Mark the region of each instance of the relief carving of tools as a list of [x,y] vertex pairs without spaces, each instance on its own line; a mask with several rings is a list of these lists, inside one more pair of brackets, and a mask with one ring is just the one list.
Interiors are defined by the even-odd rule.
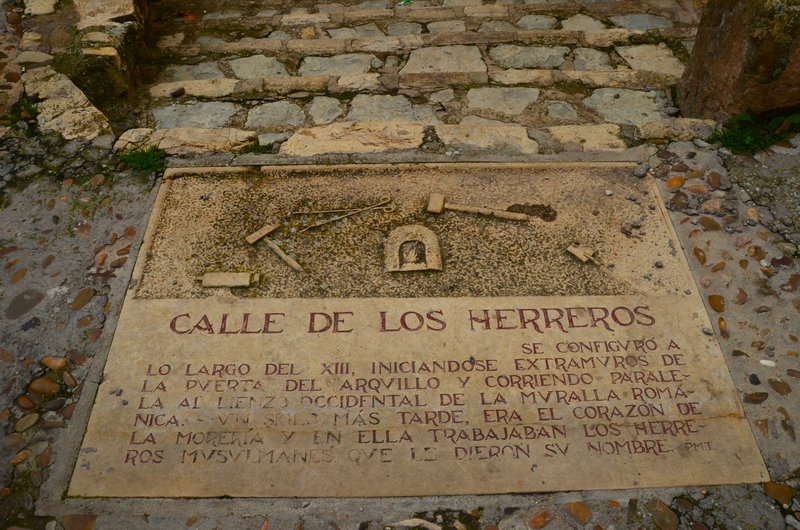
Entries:
[[390,204],[393,199],[389,196],[383,196],[378,203],[362,208],[353,208],[333,210],[326,210],[302,212],[290,212],[290,215],[306,215],[332,213],[347,212],[347,213],[314,224],[306,227],[297,232],[300,233],[338,221],[359,214],[369,211],[379,210],[385,213],[390,213],[395,211],[396,207]]
[[479,214],[494,217],[513,220],[524,221],[530,221],[534,218],[526,214],[491,208],[474,206],[447,202],[444,194],[436,193],[429,194],[429,200],[425,210],[431,213],[441,213],[445,210]]
[[269,234],[281,226],[274,223],[274,225],[268,225],[253,233],[246,237],[246,241],[251,245],[263,239],[270,248],[281,260],[293,269],[300,272],[305,271],[298,262],[288,255],[273,241],[269,239],[264,239]]

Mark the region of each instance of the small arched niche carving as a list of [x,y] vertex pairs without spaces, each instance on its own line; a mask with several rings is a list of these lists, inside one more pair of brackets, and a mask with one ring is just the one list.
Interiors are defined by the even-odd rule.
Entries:
[[427,270],[442,270],[441,252],[438,239],[434,232],[422,225],[409,225],[396,228],[389,233],[384,250],[386,272],[422,271]]

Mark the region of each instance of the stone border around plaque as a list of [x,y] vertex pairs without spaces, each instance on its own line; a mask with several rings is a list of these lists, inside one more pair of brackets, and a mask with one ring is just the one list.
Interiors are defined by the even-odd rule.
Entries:
[[[715,337],[702,333],[711,326],[682,252],[669,253],[677,239],[652,181],[633,179],[630,166],[475,165],[453,168],[469,184],[470,174],[482,173],[487,203],[505,207],[504,198],[513,190],[509,203],[552,202],[562,220],[559,229],[591,232],[617,215],[621,223],[643,218],[647,231],[608,241],[587,236],[585,241],[548,241],[555,226],[537,225],[535,241],[520,223],[442,214],[436,220],[446,268],[400,276],[383,272],[382,245],[364,245],[363,255],[375,258],[376,273],[420,283],[428,276],[443,278],[450,269],[449,255],[464,255],[475,275],[488,277],[497,262],[525,268],[528,244],[541,248],[545,261],[557,261],[559,247],[571,265],[549,277],[575,281],[561,293],[535,296],[522,283],[514,295],[491,290],[466,296],[430,296],[431,288],[423,285],[419,296],[250,296],[232,288],[203,299],[185,285],[183,298],[161,291],[163,263],[195,248],[205,240],[173,223],[194,207],[192,175],[163,183],[141,248],[68,491],[69,497],[361,497],[476,494],[706,485],[764,481],[769,478]],[[342,172],[341,193],[348,194],[359,181],[399,188],[397,179],[369,168],[353,167],[297,169],[286,182],[264,167],[276,202],[305,190],[309,201],[318,201],[315,177]],[[397,217],[375,215],[327,229],[325,236],[345,239],[378,231],[377,242],[397,223],[407,225],[424,207],[424,199],[414,202],[399,192]],[[192,213],[208,215],[217,231],[226,226],[213,197],[261,196],[252,179],[232,175],[216,179],[208,204]],[[649,277],[623,283],[613,262],[633,247],[649,261],[665,252],[661,266]],[[408,179],[421,197],[428,178],[465,204],[475,204],[468,190],[459,198],[459,181],[428,166]],[[219,245],[242,244],[260,218],[236,226]],[[565,249],[577,243],[590,245],[598,257],[584,264]],[[581,192],[622,199],[604,204],[614,213],[575,199]],[[587,284],[572,275],[599,269],[613,285]],[[256,272],[269,279],[289,282],[277,272],[288,268],[276,259]],[[289,227],[280,243],[311,265],[298,242]],[[590,190],[580,190],[562,179],[583,174]],[[564,187],[534,196],[551,177]],[[640,205],[630,206],[624,192],[630,184]],[[490,246],[502,235],[512,252]],[[339,267],[345,271],[365,266],[355,259]],[[588,286],[605,292],[568,294]],[[557,201],[572,196],[573,212]],[[242,259],[263,260],[256,248]],[[158,256],[165,247],[174,254]]]

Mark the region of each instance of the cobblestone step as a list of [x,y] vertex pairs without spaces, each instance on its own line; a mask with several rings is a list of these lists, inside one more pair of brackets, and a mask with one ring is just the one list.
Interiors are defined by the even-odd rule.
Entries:
[[220,56],[224,57],[237,56],[248,53],[265,53],[292,58],[314,55],[328,56],[349,53],[407,53],[415,49],[426,47],[456,45],[496,45],[506,43],[514,43],[522,45],[560,45],[605,48],[620,45],[667,42],[691,42],[695,34],[695,28],[670,28],[643,30],[630,30],[617,28],[589,31],[553,30],[475,31],[463,31],[338,39],[329,38],[290,39],[249,37],[231,41],[216,37],[202,36],[193,41],[172,39],[164,42],[162,48],[168,57]]
[[[418,150],[450,156],[460,154],[485,154],[540,155],[540,143],[530,138],[525,127],[508,124],[484,125],[477,129],[474,125],[459,125],[443,124],[431,126],[401,121],[356,121],[352,122],[338,122],[326,125],[299,129],[289,135],[281,142],[259,142],[262,146],[275,148],[273,153],[288,156],[308,157],[329,154],[374,153]],[[235,128],[213,128],[181,127],[169,129],[131,129],[122,134],[116,145],[119,150],[155,145],[171,155],[189,155],[207,152],[240,152],[255,144],[258,136],[254,131]],[[616,134],[618,127],[608,125],[585,134],[590,145],[585,149],[574,146],[570,152],[623,151],[628,149],[626,143]],[[565,149],[545,149],[541,154],[553,154],[566,151]]]
[[202,150],[235,152],[254,145],[277,156],[315,157],[330,154],[391,152],[415,149],[440,155],[503,153],[515,156],[626,151],[648,139],[710,133],[710,124],[675,118],[668,89],[679,80],[695,31],[676,0],[589,2],[482,3],[470,0],[416,3],[409,7],[378,0],[353,4],[231,2],[222,7],[199,1],[189,14],[183,4],[168,2],[162,5],[162,16],[184,18],[183,31],[162,35],[159,45],[163,70],[147,91],[151,105],[142,128],[130,131],[120,140],[120,148],[143,144],[158,145],[179,156]]
[[[516,23],[527,15],[544,15],[551,20],[552,27],[573,26],[584,23],[584,17],[572,18],[579,13],[599,20],[609,27],[628,27],[632,29],[646,29],[650,27],[670,27],[674,24],[693,25],[696,21],[693,13],[682,9],[676,2],[622,0],[607,2],[566,2],[525,4],[501,3],[476,3],[457,5],[426,5],[422,1],[406,6],[385,2],[370,2],[352,5],[338,3],[324,4],[274,6],[264,3],[245,5],[239,9],[227,3],[223,9],[213,5],[203,10],[201,6],[194,6],[193,11],[187,13],[185,4],[177,4],[170,10],[168,6],[161,11],[171,11],[178,22],[185,21],[184,28],[188,30],[221,27],[230,30],[267,26],[278,28],[316,27],[322,29],[372,22],[385,26],[395,22],[429,23],[453,20],[479,24],[488,20],[503,20]],[[170,26],[174,26],[176,21],[170,21]]]
[[[253,152],[266,153],[257,158],[257,164],[269,164],[274,159],[333,157],[330,162],[343,160],[337,156],[388,154],[400,161],[459,159],[527,160],[548,159],[577,160],[636,160],[628,157],[634,152],[640,157],[643,149],[649,149],[640,140],[667,138],[690,138],[706,136],[713,126],[701,120],[668,118],[633,129],[634,137],[627,136],[619,125],[610,123],[587,125],[556,126],[534,129],[512,124],[479,124],[476,120],[465,124],[426,125],[404,121],[367,121],[337,122],[326,125],[302,128],[286,134],[279,140],[271,140],[277,135],[260,135],[247,129],[185,127],[169,129],[133,129],[125,132],[116,144],[118,150],[155,145],[173,156],[184,157],[217,153],[234,155]],[[651,138],[637,136],[651,133],[657,134]],[[253,145],[260,145],[261,149],[252,149]]]
[[683,24],[676,25],[668,18],[646,14],[629,14],[594,18],[585,14],[564,14],[560,19],[551,15],[528,14],[506,11],[493,17],[482,17],[455,13],[451,8],[442,16],[442,8],[426,8],[398,20],[392,10],[349,12],[341,14],[353,20],[331,20],[327,13],[302,13],[303,17],[323,17],[327,22],[286,24],[285,16],[246,18],[247,27],[236,27],[237,19],[215,20],[208,24],[185,26],[182,31],[175,32],[174,27],[160,39],[159,47],[175,49],[179,53],[191,55],[205,51],[228,53],[249,49],[277,52],[286,51],[293,52],[342,53],[353,40],[356,47],[375,47],[389,51],[397,47],[412,47],[460,43],[475,44],[513,41],[528,42],[575,41],[585,34],[583,42],[628,41],[650,42],[667,39],[694,39],[694,26]]
[[[684,66],[677,56],[686,56],[688,49],[664,44],[633,44],[641,41],[650,42],[663,37],[661,29],[649,34],[634,34],[626,30],[604,30],[597,32],[552,32],[548,31],[500,32],[489,35],[477,33],[453,33],[425,36],[417,35],[346,40],[336,39],[283,40],[255,39],[227,42],[209,38],[203,38],[204,53],[184,47],[182,51],[189,54],[165,67],[153,94],[171,93],[179,87],[175,83],[184,82],[190,86],[186,91],[213,89],[208,93],[188,92],[197,95],[217,97],[238,93],[252,96],[263,87],[258,78],[311,77],[310,81],[278,80],[268,85],[289,86],[299,89],[309,82],[312,90],[326,89],[329,84],[321,80],[319,76],[358,77],[357,84],[344,89],[379,91],[400,87],[432,84],[436,87],[464,83],[487,83],[491,74],[493,82],[505,84],[552,83],[539,72],[527,76],[515,70],[592,71],[622,72],[640,70],[672,78],[680,77]],[[618,79],[634,82],[641,77],[620,72]],[[687,31],[670,29],[670,35],[687,36]],[[586,77],[580,74],[570,74],[576,80]],[[635,39],[644,35],[650,38]]]
[[[623,151],[649,140],[703,138],[711,134],[715,124],[702,120],[659,117],[635,125],[604,122],[541,126],[534,126],[489,119],[475,115],[466,116],[458,123],[444,123],[432,116],[421,112],[418,119],[409,118],[379,119],[387,116],[362,115],[363,119],[337,120],[318,125],[299,124],[272,127],[273,132],[259,132],[249,120],[243,125],[196,123],[163,123],[164,128],[144,128],[128,130],[121,138],[118,147],[124,149],[133,146],[155,145],[166,150],[169,154],[182,155],[203,151],[251,151],[277,153],[293,156],[313,156],[327,153],[380,152],[407,149],[417,149],[449,155],[469,154],[474,155],[484,151],[500,154],[524,155]],[[281,108],[274,111],[290,115],[291,111]],[[259,149],[250,149],[257,144]]]
[[[599,120],[593,119],[612,108],[629,103],[644,105],[639,112],[648,119],[655,113],[668,114],[668,99],[663,90],[636,91],[628,89],[600,88],[594,89],[555,85],[547,89],[524,87],[480,87],[468,89],[446,89],[411,98],[404,95],[349,93],[335,97],[320,97],[327,92],[320,90],[316,95],[309,92],[295,92],[292,98],[268,102],[249,99],[233,102],[216,99],[208,101],[185,99],[177,102],[163,101],[153,108],[153,115],[164,124],[203,120],[224,126],[237,114],[268,106],[290,108],[296,117],[285,125],[302,125],[307,118],[316,124],[329,122],[341,116],[351,120],[362,119],[364,115],[387,115],[389,119],[401,119],[434,123],[441,122],[457,122],[461,117],[471,115],[484,115],[491,118],[500,117],[506,121],[530,125]],[[560,102],[572,108],[544,108],[553,102]],[[289,116],[275,115],[275,125],[279,126]],[[602,98],[609,93],[619,104],[607,103]],[[637,124],[636,119],[630,119],[630,124]]]
[[663,73],[633,70],[595,71],[586,70],[509,69],[471,74],[462,72],[438,73],[419,73],[404,75],[371,73],[340,76],[327,75],[317,76],[274,76],[242,80],[226,78],[200,80],[194,79],[161,83],[152,86],[148,91],[155,102],[179,102],[184,98],[207,99],[226,101],[261,100],[305,92],[311,94],[351,95],[355,93],[376,94],[404,93],[426,94],[450,88],[474,84],[486,84],[488,80],[499,86],[517,86],[548,87],[561,84],[570,84],[572,89],[609,87],[639,90],[666,89],[679,79],[675,76]]

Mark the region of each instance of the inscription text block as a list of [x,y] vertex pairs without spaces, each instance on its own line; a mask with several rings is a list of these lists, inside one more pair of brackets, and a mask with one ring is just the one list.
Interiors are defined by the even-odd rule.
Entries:
[[128,299],[71,487],[73,496],[376,496],[487,493],[704,484],[765,480],[765,471],[715,340],[699,331],[708,321],[692,311],[691,297],[556,297],[552,298],[269,300],[214,299],[202,301]]

